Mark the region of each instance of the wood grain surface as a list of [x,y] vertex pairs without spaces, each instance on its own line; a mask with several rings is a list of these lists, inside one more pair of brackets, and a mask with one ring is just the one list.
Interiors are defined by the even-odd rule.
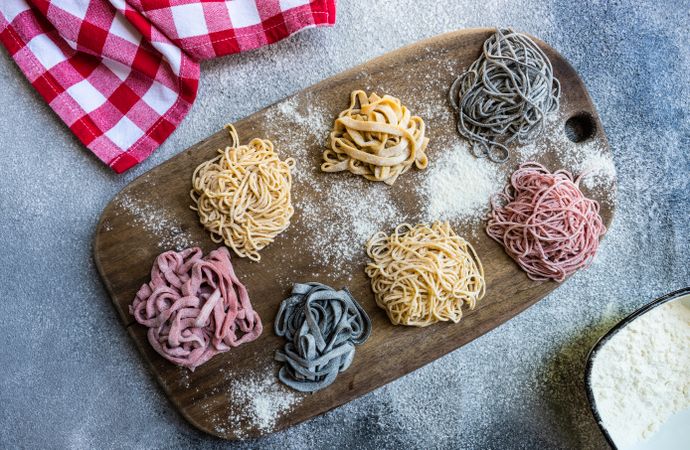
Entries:
[[[235,268],[264,324],[264,333],[255,341],[215,357],[193,372],[175,366],[155,353],[147,341],[145,328],[135,323],[127,308],[141,284],[147,282],[153,260],[162,251],[198,244],[206,252],[216,248],[191,209],[189,194],[193,169],[230,143],[226,132],[221,130],[131,182],[104,210],[94,238],[95,262],[121,319],[154,376],[178,411],[197,428],[225,439],[255,437],[302,422],[378,388],[454,350],[517,315],[559,286],[554,282],[535,282],[528,279],[497,243],[485,236],[482,221],[451,220],[456,231],[472,242],[484,264],[488,289],[486,297],[457,324],[440,323],[423,329],[391,326],[384,312],[377,307],[363,269],[367,261],[364,246],[357,242],[357,257],[338,265],[325,263],[305,240],[314,238],[300,207],[300,199],[329,202],[313,185],[296,176],[293,188],[296,210],[291,226],[263,251],[260,264],[232,255]],[[326,138],[299,128],[309,126],[309,120],[296,123],[285,112],[293,109],[308,119],[312,111],[324,112],[328,126],[348,104],[350,91],[359,89],[397,96],[428,123],[430,168],[439,156],[462,142],[455,130],[455,114],[447,103],[447,90],[454,78],[478,56],[483,42],[491,34],[491,29],[469,29],[442,35],[399,49],[310,87],[235,124],[243,144],[255,136],[273,140],[282,158],[288,157],[297,140],[306,156],[297,162],[306,166],[306,176],[318,183],[344,183],[350,173],[326,174],[318,171]],[[272,355],[284,342],[271,331],[279,303],[288,295],[292,281],[319,281],[337,288],[347,286],[372,318],[374,331],[368,341],[357,348],[352,366],[328,388],[311,395],[295,394],[292,407],[267,425],[253,421],[246,399],[234,391],[239,381],[278,371]],[[595,144],[608,153],[606,138],[592,101],[574,69],[553,49],[539,42],[550,58],[562,87],[561,112],[541,139],[546,144],[533,158],[554,170],[558,168],[574,169],[567,155],[579,146]],[[427,172],[413,169],[390,187],[378,182],[367,189],[390,189],[396,205],[412,223],[422,219],[419,205],[426,200],[418,188]],[[610,188],[585,193],[600,201],[606,225],[611,222],[615,200],[615,181]],[[577,143],[564,138],[566,120],[572,117],[585,117],[572,127],[585,140]],[[346,234],[352,224],[337,215],[320,219]],[[516,153],[502,167],[506,181],[520,161]],[[291,395],[282,385],[274,385],[274,392]],[[390,231],[398,223],[387,223],[384,231]],[[457,173],[459,184],[464,174]]]

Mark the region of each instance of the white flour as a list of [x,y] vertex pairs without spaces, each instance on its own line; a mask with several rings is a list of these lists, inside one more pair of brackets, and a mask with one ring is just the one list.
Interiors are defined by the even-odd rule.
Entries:
[[[321,266],[328,266],[335,272],[347,273],[352,262],[364,256],[364,243],[375,233],[383,228],[397,225],[404,217],[396,206],[389,187],[380,183],[373,183],[348,173],[326,174],[320,171],[321,155],[328,140],[329,133],[336,115],[327,113],[326,108],[315,99],[309,99],[304,102],[307,106],[300,107],[295,99],[289,99],[280,103],[269,113],[265,122],[267,136],[272,139],[281,157],[290,156],[297,160],[294,174],[293,200],[295,208],[293,223],[300,221],[303,226],[299,241]],[[274,117],[282,116],[290,119],[291,127],[274,126]],[[343,107],[347,106],[348,99],[343,99]]]
[[[241,411],[228,417],[227,424],[237,431],[248,427],[242,427],[241,423],[247,424],[249,428],[257,429],[263,432],[269,432],[273,431],[278,421],[283,415],[288,413],[301,402],[302,398],[301,394],[291,390],[280,384],[271,367],[267,367],[255,374],[236,379],[232,381],[228,395],[233,397],[234,405],[242,405]],[[233,377],[233,373],[225,373],[226,379]],[[217,425],[219,430],[224,426],[220,420]]]
[[323,110],[312,103],[304,114],[299,114],[297,102],[293,99],[288,99],[278,104],[278,110],[285,118],[289,119],[294,126],[319,141],[326,141],[332,121],[327,118]]
[[181,225],[181,219],[177,218],[172,214],[164,210],[151,205],[143,201],[124,194],[118,198],[118,203],[126,212],[130,214],[134,223],[139,225],[145,230],[157,241],[158,247],[164,250],[174,250],[178,251],[198,245],[189,232],[185,231]]
[[583,142],[575,143],[569,140],[561,128],[567,117],[561,113],[558,117],[550,121],[547,127],[547,131],[541,140],[522,146],[518,146],[515,150],[521,163],[537,159],[539,155],[548,151],[554,149],[562,163],[561,167],[547,167],[553,171],[564,168],[572,173],[575,178],[582,176],[581,185],[591,191],[602,193],[612,189],[617,174],[612,155],[598,139],[590,139]]
[[[559,154],[565,166],[572,172],[575,177],[581,176],[581,185],[590,190],[602,192],[607,189],[611,189],[616,176],[616,170],[611,153],[605,150],[602,144],[595,140],[591,140],[586,142],[575,144],[562,144]],[[574,151],[569,148],[574,146]]]
[[462,143],[454,146],[446,151],[437,153],[437,159],[431,162],[425,175],[422,187],[423,196],[427,199],[424,212],[424,221],[462,219],[479,220],[483,218],[490,206],[490,199],[492,195],[502,190],[506,182],[505,176],[501,172],[502,167],[485,158],[477,158],[472,155],[467,144]]
[[[320,156],[327,141],[330,129],[334,119],[327,114],[323,106],[311,101],[307,100],[308,106],[300,108],[297,102],[293,97],[277,104],[275,108],[268,112],[264,120],[265,137],[273,142],[277,151],[282,158],[289,157],[295,158],[297,162],[293,175],[296,182],[302,182],[313,185],[313,171],[319,167],[314,167],[314,163],[320,164]],[[291,127],[282,126],[280,119],[289,120]]]
[[610,153],[603,150],[594,140],[592,143],[583,145],[579,152],[580,160],[574,163],[573,169],[577,175],[582,174],[582,185],[590,189],[603,188],[611,187],[616,176],[616,171],[612,157]]
[[330,182],[323,187],[323,195],[299,198],[295,203],[297,212],[301,215],[307,239],[302,240],[307,249],[323,266],[327,266],[338,272],[349,270],[347,266],[359,257],[364,257],[365,242],[378,231],[398,224],[404,221],[404,217],[393,201],[390,188],[382,183],[375,183],[347,174],[326,174],[323,178]]
[[690,302],[687,296],[683,302],[677,300],[664,304],[641,316],[615,334],[601,349],[594,360],[591,377],[591,387],[602,422],[619,448],[628,448],[638,442],[648,438],[673,414],[690,407]]

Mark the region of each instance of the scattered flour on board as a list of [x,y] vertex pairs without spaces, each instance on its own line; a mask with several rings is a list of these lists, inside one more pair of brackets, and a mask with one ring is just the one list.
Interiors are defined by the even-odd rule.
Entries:
[[457,144],[444,152],[439,152],[436,160],[431,162],[421,187],[425,201],[424,220],[429,221],[458,219],[476,221],[483,219],[490,206],[490,199],[492,195],[502,190],[506,182],[500,166],[484,158],[477,158],[472,155],[467,144]]
[[272,367],[266,367],[254,373],[237,378],[232,372],[225,372],[225,378],[231,381],[227,395],[233,398],[234,405],[241,405],[241,410],[235,410],[227,418],[226,422],[217,417],[213,421],[218,431],[225,432],[227,426],[232,427],[239,438],[247,437],[241,432],[244,424],[244,429],[249,428],[258,430],[262,432],[269,432],[273,431],[279,419],[294,409],[302,400],[302,395],[282,385],[275,375]]
[[[306,99],[307,107],[300,107],[294,98],[279,103],[266,120],[267,133],[274,141],[277,151],[283,155],[295,158],[297,162],[294,172],[293,201],[296,210],[293,222],[300,221],[302,225],[302,242],[307,244],[306,250],[324,267],[330,267],[333,271],[344,272],[348,264],[364,254],[364,245],[369,238],[383,227],[396,225],[403,218],[390,193],[390,188],[382,183],[373,183],[348,173],[326,174],[320,171],[321,158],[335,116],[327,112],[326,108]],[[291,127],[284,127],[278,119],[290,121]],[[343,223],[348,224],[348,228],[343,228]]]
[[[396,225],[405,218],[396,206],[391,195],[389,186],[379,183],[373,183],[350,174],[325,174],[329,180],[323,185],[315,187],[315,195],[298,199],[296,203],[306,234],[307,250],[325,266],[331,267],[334,271],[344,271],[346,265],[360,256],[364,257],[364,247],[367,240],[383,228]],[[344,229],[343,224],[348,224]]]
[[[410,110],[411,114],[421,117],[424,121],[427,129],[438,126],[439,122],[446,120],[449,116],[455,119],[455,114],[448,102],[447,97],[448,85],[444,77],[439,77],[436,71],[431,70],[422,75],[409,72],[405,78],[410,82],[404,92],[401,92],[400,99],[403,105],[407,106]],[[448,66],[452,63],[449,60],[444,67],[438,69],[442,71],[445,70],[452,73],[452,69]],[[373,90],[380,95],[387,94],[391,94],[391,92]]]
[[[321,267],[327,267],[335,273],[349,273],[353,262],[365,259],[365,242],[378,231],[387,230],[405,221],[422,221],[447,220],[472,224],[472,233],[478,232],[489,210],[491,196],[503,190],[509,179],[513,165],[493,163],[486,159],[473,157],[468,143],[456,134],[439,133],[431,134],[429,167],[425,170],[416,188],[419,196],[419,216],[408,217],[396,203],[395,188],[371,182],[347,173],[325,174],[320,171],[321,155],[327,144],[329,133],[337,114],[332,107],[319,103],[319,99],[297,96],[278,103],[268,114],[265,123],[266,137],[272,140],[282,157],[292,156],[297,162],[294,172],[293,201],[295,208],[293,223],[300,222],[300,244]],[[609,189],[615,176],[615,168],[611,157],[596,141],[574,144],[559,129],[564,121],[564,117],[555,117],[548,125],[543,138],[532,144],[512,148],[518,163],[532,160],[549,151],[555,151],[562,167],[549,167],[550,171],[565,168],[577,175],[584,173],[582,184],[589,189]],[[436,76],[405,93],[404,103],[409,106],[412,113],[422,116],[431,130],[434,125],[440,126],[451,117],[453,124],[455,117],[446,100],[447,88]],[[375,91],[380,94],[399,94],[379,85]],[[342,109],[346,107],[349,99],[343,99]]]
[[610,152],[604,152],[600,145],[594,142],[582,144],[577,154],[578,160],[573,163],[573,169],[578,175],[582,175],[582,182],[584,186],[590,189],[603,189],[611,187],[616,176],[616,169]]
[[[404,219],[391,199],[388,187],[380,183],[361,189],[352,188],[352,184],[363,184],[364,180],[354,180],[351,174],[340,174],[342,179],[332,182],[326,194],[329,203],[307,200],[300,203],[306,222],[306,227],[315,238],[310,240],[309,249],[313,252],[317,252],[325,264],[332,265],[337,270],[342,268],[343,263],[351,262],[357,256],[363,254],[365,242],[377,232],[389,224],[394,225]],[[331,214],[338,218],[338,221],[325,221],[321,219],[324,207],[329,209]],[[343,230],[343,223],[348,227]]]
[[[271,110],[267,115],[264,121],[267,137],[273,141],[278,152],[285,157],[294,157],[298,163],[292,174],[297,181],[308,181],[311,175],[308,167],[320,153],[327,140],[332,122],[324,108],[312,102],[307,101],[308,107],[300,108],[295,98],[290,98],[277,104],[276,108]],[[318,154],[309,154],[313,150]],[[291,125],[286,127],[285,122]]]
[[277,111],[292,123],[296,127],[306,132],[308,135],[319,140],[325,139],[328,134],[331,122],[327,120],[321,108],[311,104],[305,114],[298,113],[298,105],[295,99],[291,98],[282,102],[277,105]]
[[517,156],[520,163],[538,159],[540,154],[546,153],[549,149],[554,149],[561,163],[561,167],[546,167],[550,170],[554,171],[562,168],[568,170],[576,177],[581,176],[581,184],[586,188],[601,194],[601,199],[609,199],[609,195],[614,183],[616,176],[616,169],[611,152],[607,151],[599,140],[591,139],[578,143],[570,141],[563,129],[563,124],[567,118],[561,113],[557,118],[551,120],[544,134],[535,142],[525,145],[516,147]]
[[178,367],[178,386],[187,389],[191,388],[190,387],[190,371],[186,368],[182,367]]
[[196,243],[189,233],[183,230],[172,215],[145,202],[131,197],[126,194],[118,198],[118,202],[119,206],[132,216],[132,221],[139,226],[158,239],[158,247],[165,250],[169,250],[173,249],[178,251],[196,245]]

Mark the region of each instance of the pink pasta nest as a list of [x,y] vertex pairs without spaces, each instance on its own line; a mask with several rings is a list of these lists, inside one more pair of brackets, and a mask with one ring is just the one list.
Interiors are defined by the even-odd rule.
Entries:
[[246,288],[239,281],[233,269],[228,250],[223,247],[211,252],[204,258],[200,248],[187,248],[181,252],[169,251],[158,256],[151,270],[151,281],[140,288],[130,308],[130,312],[140,324],[148,327],[148,339],[153,348],[162,356],[175,364],[193,370],[217,354],[225,352],[236,346],[256,339],[262,332],[261,318],[252,307]]
[[491,200],[492,209],[487,226],[488,235],[504,246],[505,250],[534,281],[551,279],[560,282],[579,269],[590,265],[597,251],[600,237],[607,231],[599,213],[600,207],[597,201],[585,197],[579,187],[580,178],[574,180],[573,175],[564,169],[551,173],[543,166],[534,162],[523,163],[511,176],[511,182],[502,193],[496,194]]

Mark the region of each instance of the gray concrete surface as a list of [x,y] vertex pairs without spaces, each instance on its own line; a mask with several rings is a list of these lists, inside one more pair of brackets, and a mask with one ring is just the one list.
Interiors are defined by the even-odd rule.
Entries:
[[[0,284],[0,448],[171,448],[184,447],[293,448],[338,446],[345,448],[602,448],[606,446],[586,406],[582,378],[586,354],[593,343],[616,320],[659,295],[690,284],[690,118],[690,47],[687,35],[690,10],[686,1],[508,1],[340,0],[337,27],[309,31],[266,49],[203,64],[199,98],[184,123],[152,157],[123,176],[113,174],[89,154],[34,92],[4,50],[0,54]],[[416,372],[343,407],[294,428],[257,441],[231,445],[195,431],[175,412],[151,377],[118,320],[96,272],[91,255],[91,239],[99,213],[113,195],[135,177],[223,126],[335,73],[416,40],[460,27],[508,25],[543,38],[567,57],[582,75],[598,108],[613,151],[619,175],[618,213],[594,267],[578,274],[543,301],[496,330]]]

